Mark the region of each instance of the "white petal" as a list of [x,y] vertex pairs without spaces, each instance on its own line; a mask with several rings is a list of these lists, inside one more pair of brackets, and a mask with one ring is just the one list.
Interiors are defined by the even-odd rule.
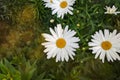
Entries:
[[105,39],[108,39],[109,35],[109,32],[106,28],[104,31]]
[[95,56],[95,59],[99,57],[98,56],[102,53],[101,49],[99,49]]
[[63,34],[65,34],[68,30],[68,25],[67,25],[64,30]]
[[59,38],[58,37],[56,33],[55,33],[53,29],[50,28],[50,31],[55,39]]
[[110,57],[110,52],[108,51],[106,51],[107,59],[109,62],[111,60],[113,63],[113,60],[111,56]]
[[62,36],[63,30],[61,24],[59,24],[58,23],[57,28],[58,37],[64,37]]
[[105,39],[102,31],[100,29],[99,31],[101,39],[102,40],[104,41]]
[[46,38],[44,39],[47,41],[55,41],[55,40],[52,35],[44,33],[44,34],[41,35]]
[[68,62],[69,58],[68,55],[68,51],[67,53],[65,49],[63,49],[64,56],[66,61]]
[[54,52],[56,48],[54,48],[50,50],[47,54],[47,59],[49,59],[53,56],[52,55]]
[[61,51],[61,50],[57,53],[56,58],[56,62],[60,61],[61,55],[60,57]]
[[66,51],[72,60],[75,59],[72,57],[76,55],[75,54],[71,49],[67,48],[65,48]]
[[102,59],[103,64],[104,62],[105,56],[105,52],[103,51],[100,55],[100,59]]

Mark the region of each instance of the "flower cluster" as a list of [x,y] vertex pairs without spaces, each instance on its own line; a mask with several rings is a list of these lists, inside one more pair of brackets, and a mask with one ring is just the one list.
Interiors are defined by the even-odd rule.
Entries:
[[[42,34],[45,39],[47,42],[42,43],[43,47],[44,45],[46,49],[45,48],[44,52],[47,53],[47,59],[53,58],[56,57],[56,62],[61,61],[68,61],[70,57],[73,61],[74,58],[72,57],[75,56],[75,52],[78,47],[79,49],[79,43],[80,39],[77,37],[75,37],[76,33],[74,30],[70,30],[68,26],[64,26],[66,27],[63,29],[61,24],[56,24],[58,25],[53,28],[55,29],[50,28],[50,32],[51,34],[44,33]],[[96,31],[94,35],[90,36],[92,37],[91,42],[88,42],[89,49],[92,50],[92,53],[95,54],[95,59],[99,57],[102,61],[104,63],[106,57],[108,61],[120,60],[120,57],[118,53],[120,53],[120,33],[117,34],[117,30],[115,30],[112,32],[111,32],[107,29]],[[64,18],[64,15],[68,13],[72,15],[73,14],[72,12],[73,8],[72,7],[75,2],[75,0],[43,0],[45,3],[45,7],[51,8],[52,12],[52,14],[57,14],[57,18],[58,17]],[[118,15],[116,14],[120,13],[119,11],[115,11],[118,9],[114,6],[114,4],[112,8],[106,6],[106,8],[104,9],[108,10],[104,13],[107,14],[113,14]],[[52,20],[51,22],[53,22]]]

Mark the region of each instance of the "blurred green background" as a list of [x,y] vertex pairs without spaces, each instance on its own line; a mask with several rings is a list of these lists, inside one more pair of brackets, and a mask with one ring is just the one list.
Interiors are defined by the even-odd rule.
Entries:
[[[91,35],[96,31],[100,29],[108,29],[112,32],[116,28],[119,32],[120,30],[120,14],[116,15],[114,15],[104,14],[105,10],[105,6],[111,6],[111,8],[114,4],[118,9],[119,12],[120,10],[120,0],[76,0],[76,2],[73,7],[74,9],[73,11],[73,15],[68,15],[70,14],[65,15],[64,19],[58,18],[57,19],[57,15],[52,15],[51,12],[52,12],[49,8],[45,8],[44,3],[42,0],[0,0],[0,80],[120,80],[120,62],[118,61],[111,62],[107,62],[107,59],[104,64],[98,59],[94,59],[94,55],[90,53],[93,53],[87,48],[89,48],[87,43],[91,40]],[[82,40],[79,43],[80,48],[75,51],[76,55],[73,60],[69,60],[69,62],[55,62],[55,59],[46,59],[46,55],[47,54],[43,53],[44,47],[40,45],[42,44],[40,43],[44,42],[44,38],[40,34],[45,32],[50,33],[49,31],[49,27],[55,28],[53,27],[57,25],[58,24],[62,24],[64,27],[69,24],[69,28],[74,30],[77,32],[77,36]],[[51,19],[55,19],[53,23],[50,22]]]

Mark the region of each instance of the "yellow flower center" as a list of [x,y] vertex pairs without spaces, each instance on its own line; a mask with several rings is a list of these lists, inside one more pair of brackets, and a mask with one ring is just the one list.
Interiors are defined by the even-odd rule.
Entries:
[[52,2],[54,1],[50,0],[50,3],[54,3]]
[[112,46],[112,44],[108,41],[104,41],[101,43],[101,47],[105,50],[109,50]]
[[61,9],[62,8],[66,8],[68,4],[67,1],[62,1],[60,4]]
[[56,42],[56,46],[59,48],[64,48],[66,46],[66,42],[65,39],[61,38],[59,38]]

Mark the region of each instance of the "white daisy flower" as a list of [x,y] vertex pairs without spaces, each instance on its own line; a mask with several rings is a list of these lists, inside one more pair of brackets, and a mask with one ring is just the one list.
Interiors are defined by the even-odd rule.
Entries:
[[112,31],[114,32],[109,32],[109,30],[105,29],[104,32],[104,34],[100,29],[99,32],[97,32],[93,35],[92,36],[93,39],[90,40],[93,41],[88,43],[88,45],[91,47],[90,50],[94,51],[91,53],[95,54],[95,60],[99,55],[100,60],[101,58],[103,63],[104,63],[105,57],[105,55],[108,61],[110,61],[114,62],[112,61],[117,59],[120,60],[120,56],[117,54],[120,53],[120,32],[119,34],[115,34],[117,33],[117,30]]
[[53,0],[43,0],[45,3],[45,7],[51,8],[52,3],[53,5]]
[[75,56],[74,50],[75,52],[77,47],[78,49],[79,47],[79,46],[77,42],[81,41],[80,40],[78,37],[74,37],[74,35],[77,33],[73,30],[68,30],[68,26],[64,27],[66,28],[64,29],[63,30],[61,24],[58,24],[57,27],[54,28],[54,31],[51,27],[50,29],[51,35],[49,34],[45,34],[47,33],[42,34],[45,39],[47,42],[42,43],[42,45],[44,45],[46,49],[45,48],[44,52],[47,53],[47,59],[49,59],[53,57],[53,59],[56,55],[56,62],[61,61],[65,61],[63,60],[68,61],[70,56],[71,59],[75,59],[72,57]]
[[75,2],[75,0],[53,0],[53,4],[51,6],[52,11],[53,10],[52,12],[53,16],[56,12],[57,13],[57,17],[59,17],[63,18],[65,13],[66,15],[68,13],[72,15],[74,13],[70,12],[74,9],[70,6],[74,6],[73,5]]
[[117,9],[113,4],[112,8],[107,6],[106,7],[105,9],[108,10],[104,13],[107,14],[113,14],[118,15],[116,14],[120,13],[120,11],[116,11]]

